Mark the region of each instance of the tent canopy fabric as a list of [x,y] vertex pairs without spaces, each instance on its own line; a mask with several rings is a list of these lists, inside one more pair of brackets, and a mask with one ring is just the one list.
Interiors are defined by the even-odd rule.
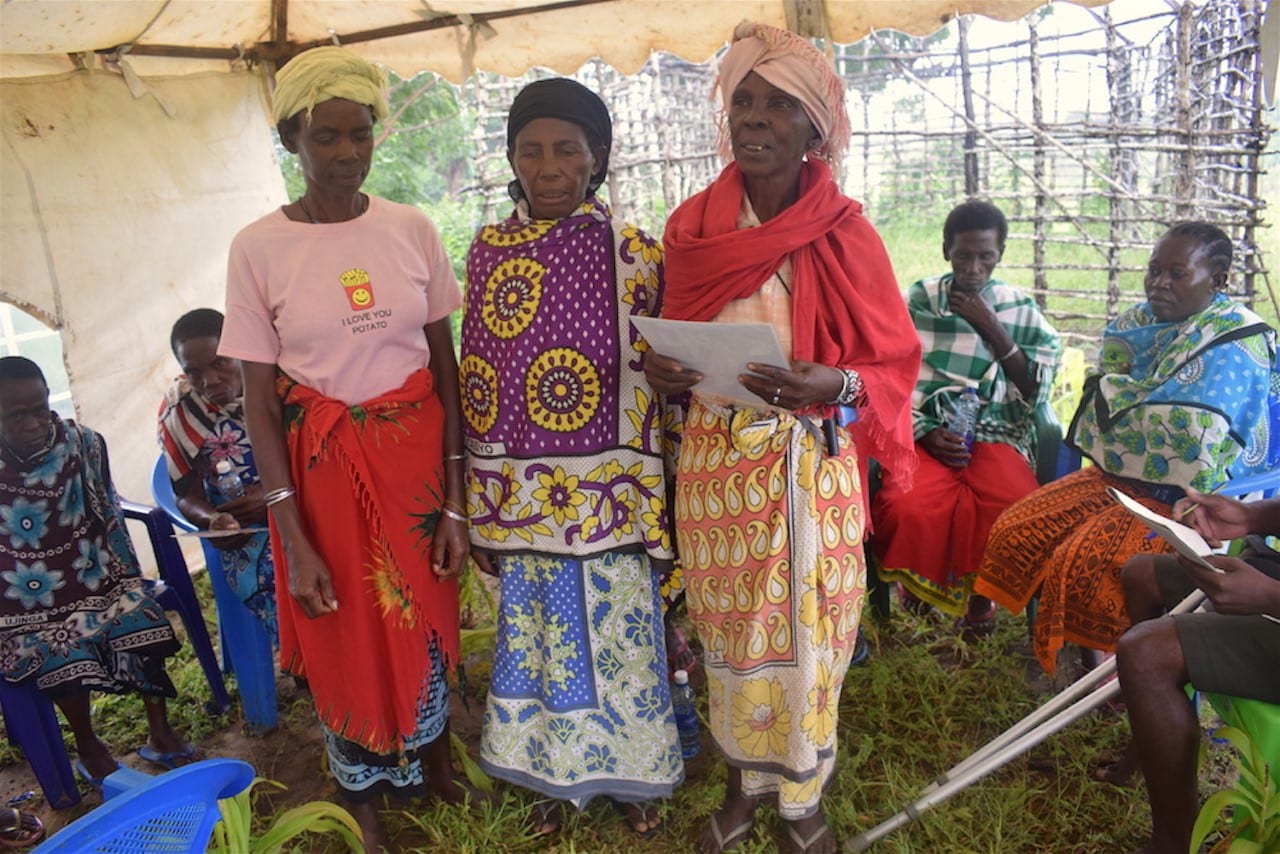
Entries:
[[[845,43],[880,27],[929,34],[958,14],[974,12],[1010,21],[1031,12],[1041,0],[495,0],[308,0],[6,0],[0,6],[0,237],[0,300],[19,306],[59,331],[78,417],[104,434],[111,446],[113,473],[124,495],[144,497],[156,453],[155,418],[164,389],[178,369],[167,344],[173,319],[195,306],[222,307],[227,249],[237,230],[287,200],[272,141],[263,69],[317,43],[342,43],[407,77],[428,69],[459,82],[477,68],[517,76],[537,65],[568,74],[596,55],[623,72],[636,72],[656,49],[698,62],[711,57],[742,19],[757,20]],[[1101,5],[1106,0],[1074,0],[1081,5]]]
[[[652,51],[661,50],[698,63],[712,56],[740,20],[755,20],[848,44],[876,29],[893,29],[917,35],[930,34],[959,14],[976,13],[1004,20],[1018,19],[1044,3],[1039,0],[667,0],[291,0],[6,0],[0,13],[0,52],[5,58],[4,74],[47,73],[59,63],[65,71],[73,61],[68,55],[127,47],[127,58],[140,74],[173,72],[176,67],[207,67],[204,63],[239,59],[279,61],[307,47],[335,42],[357,46],[363,55],[407,77],[428,69],[459,83],[477,69],[518,77],[534,65],[568,74],[596,56],[626,74],[640,70]],[[1100,5],[1107,0],[1074,0],[1081,5]]]

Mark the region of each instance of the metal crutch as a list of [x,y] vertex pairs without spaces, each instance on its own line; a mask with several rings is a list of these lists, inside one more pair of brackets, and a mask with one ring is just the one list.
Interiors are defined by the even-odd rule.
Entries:
[[[845,841],[843,849],[855,852],[864,851],[875,842],[918,818],[925,811],[944,802],[964,788],[1000,768],[1068,725],[1119,694],[1119,681],[1111,681],[1089,690],[1110,677],[1115,671],[1114,657],[1088,673],[1063,692],[929,784],[920,797],[891,818],[869,830]],[[1196,609],[1204,599],[1203,591],[1194,590],[1168,614],[1186,613]]]

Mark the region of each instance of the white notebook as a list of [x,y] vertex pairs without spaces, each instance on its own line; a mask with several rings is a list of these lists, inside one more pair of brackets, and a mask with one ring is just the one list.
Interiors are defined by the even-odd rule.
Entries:
[[1151,510],[1113,487],[1108,487],[1107,492],[1129,511],[1141,519],[1164,538],[1180,555],[1199,565],[1216,572],[1223,572],[1208,562],[1205,557],[1213,553],[1212,549],[1197,531],[1177,521]]

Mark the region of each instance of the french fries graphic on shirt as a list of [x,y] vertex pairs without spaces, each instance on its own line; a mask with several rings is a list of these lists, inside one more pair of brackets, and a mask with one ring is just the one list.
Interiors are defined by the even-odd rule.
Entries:
[[373,289],[368,273],[360,268],[353,268],[340,275],[340,281],[344,288],[351,309],[355,311],[362,311],[374,307],[375,303]]

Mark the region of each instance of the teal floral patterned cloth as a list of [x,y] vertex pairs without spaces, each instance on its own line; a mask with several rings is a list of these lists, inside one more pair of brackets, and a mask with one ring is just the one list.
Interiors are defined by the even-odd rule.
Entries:
[[55,694],[94,690],[118,693],[135,690],[148,695],[177,696],[163,669],[163,657],[178,650],[178,643],[161,607],[144,592],[139,567],[110,478],[105,444],[99,434],[54,415],[48,446],[24,459],[0,443],[0,675],[13,684],[33,679],[39,689]]
[[570,801],[580,808],[597,795],[632,802],[668,797],[683,778],[683,766],[672,712],[656,572],[644,553],[609,553],[587,560],[527,554],[498,557],[502,589],[497,648],[481,743],[481,764],[489,774],[553,798]]
[[1211,490],[1226,480],[1274,469],[1280,462],[1280,379],[1277,373],[1275,331],[1253,312],[1219,293],[1205,310],[1180,322],[1158,322],[1145,302],[1123,314],[1106,328],[1099,369],[1086,380],[1083,397],[1069,430],[1068,442],[1108,473],[1152,484]]

